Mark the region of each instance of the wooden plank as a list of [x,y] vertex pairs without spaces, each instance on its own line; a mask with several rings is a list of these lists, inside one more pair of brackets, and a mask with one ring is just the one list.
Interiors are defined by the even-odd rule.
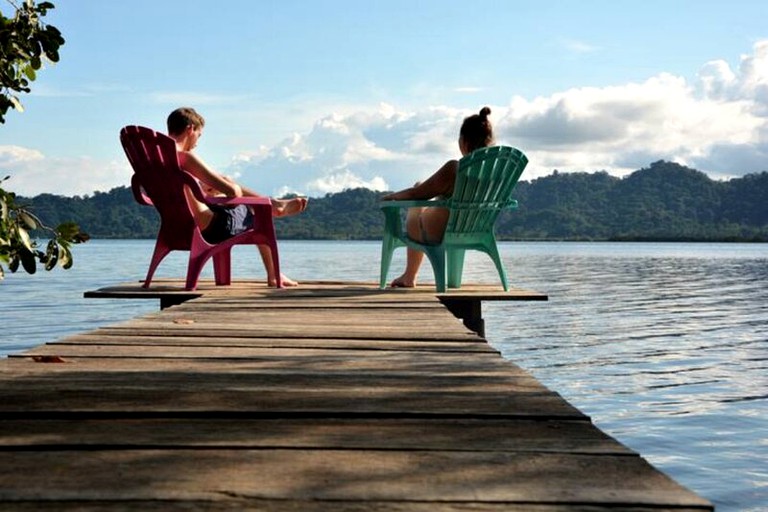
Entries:
[[137,417],[150,416],[183,417],[204,417],[208,416],[258,418],[282,415],[292,416],[351,417],[355,416],[380,417],[434,417],[572,419],[585,419],[584,415],[557,395],[519,394],[511,395],[507,392],[464,393],[448,392],[419,394],[383,389],[368,393],[357,390],[332,389],[313,392],[279,390],[259,388],[214,390],[208,387],[198,392],[188,390],[174,391],[166,387],[112,388],[101,391],[85,385],[79,387],[69,386],[59,392],[48,387],[34,389],[34,394],[22,394],[17,390],[0,390],[0,397],[4,402],[0,408],[0,414],[7,418],[28,418]]
[[152,346],[161,347],[196,346],[230,348],[244,347],[263,348],[313,348],[359,350],[432,351],[498,353],[498,351],[479,338],[463,341],[431,339],[418,340],[400,339],[340,339],[318,338],[241,337],[219,336],[211,337],[184,335],[174,336],[162,335],[148,336],[133,335],[129,332],[105,332],[101,331],[67,336],[58,341],[50,342],[45,346],[54,347],[66,345],[130,345],[148,347]]
[[331,349],[325,347],[311,348],[260,347],[232,347],[215,344],[204,346],[161,346],[126,344],[117,345],[73,344],[47,344],[8,357],[15,358],[32,358],[44,356],[58,356],[64,358],[159,359],[221,359],[230,360],[241,359],[256,360],[264,362],[279,360],[289,365],[290,363],[301,364],[301,368],[307,368],[307,362],[322,368],[332,365],[343,364],[345,369],[361,367],[374,368],[395,365],[408,370],[414,361],[418,365],[417,371],[440,364],[460,364],[464,369],[475,368],[486,373],[502,372],[510,373],[510,363],[502,359],[498,353],[492,351],[474,352],[479,357],[473,357],[468,361],[464,351],[455,350],[447,353],[428,351],[416,356],[407,351],[381,349],[371,353],[361,354],[359,350],[351,350],[347,347]]
[[141,318],[154,318],[180,316],[193,311],[199,314],[233,316],[254,315],[260,317],[274,317],[294,314],[303,316],[308,315],[333,315],[342,318],[357,318],[372,314],[379,315],[383,317],[422,318],[426,319],[445,318],[454,318],[441,304],[431,304],[408,308],[395,307],[397,303],[387,303],[385,307],[381,307],[377,304],[367,304],[363,305],[340,302],[335,303],[336,307],[328,307],[324,304],[317,303],[300,305],[293,301],[289,302],[277,303],[281,307],[272,307],[273,303],[263,306],[257,302],[249,303],[240,302],[225,304],[226,307],[200,307],[204,304],[193,301],[189,301],[161,312],[144,314]]
[[182,391],[184,385],[189,385],[192,391],[209,387],[222,387],[287,390],[299,393],[304,390],[309,396],[324,389],[331,390],[342,386],[347,392],[357,388],[370,388],[372,394],[386,390],[417,393],[421,389],[430,396],[446,392],[478,390],[494,393],[499,391],[536,392],[549,392],[531,374],[516,366],[489,361],[488,366],[476,363],[465,364],[455,358],[449,359],[435,357],[442,354],[427,354],[434,357],[414,358],[410,361],[395,365],[396,358],[349,358],[328,357],[240,359],[227,360],[209,359],[153,359],[127,358],[123,359],[101,358],[66,359],[66,363],[38,363],[26,358],[14,358],[0,367],[0,382],[5,389],[15,389],[19,392],[48,388],[64,389],[68,386],[83,386],[98,381],[98,389],[103,391],[108,387],[126,386],[132,389],[151,388],[166,386]]
[[201,280],[196,291],[184,291],[184,282],[180,279],[154,279],[151,289],[143,289],[140,282],[126,283],[84,292],[85,298],[103,298],[160,299],[166,297],[179,297],[185,299],[206,295],[210,298],[233,296],[271,297],[277,299],[281,297],[326,297],[341,296],[353,301],[355,297],[404,301],[437,296],[464,299],[511,301],[522,300],[547,300],[546,294],[512,287],[507,293],[496,285],[463,284],[461,289],[451,290],[444,294],[437,294],[433,285],[420,285],[413,289],[379,289],[375,282],[361,282],[305,281],[299,288],[276,289],[266,287],[263,281],[243,280],[238,279],[229,286],[218,287],[210,280]]
[[352,339],[423,341],[433,340],[440,341],[456,341],[465,342],[480,339],[468,330],[464,333],[447,333],[440,331],[416,331],[406,328],[391,329],[384,332],[380,330],[373,330],[364,326],[353,326],[343,329],[329,325],[316,325],[311,329],[296,325],[275,325],[270,327],[254,325],[245,326],[216,324],[212,325],[188,324],[157,324],[124,323],[98,329],[94,333],[118,336],[129,334],[141,337],[146,336],[191,336],[217,338],[289,338],[312,339],[326,338],[339,340]]
[[83,360],[70,364],[43,364],[14,360],[2,366],[0,377],[0,414],[7,418],[44,413],[48,415],[121,414],[206,415],[212,414],[259,416],[282,414],[404,416],[435,415],[457,417],[521,417],[585,419],[584,415],[559,396],[524,374],[517,378],[506,375],[493,376],[464,375],[459,367],[452,372],[402,372],[396,368],[386,371],[332,369],[302,372],[282,368],[278,361],[267,370],[249,362],[203,364],[178,361],[147,362],[135,359],[133,368],[126,362]]
[[403,328],[413,329],[421,327],[425,329],[436,329],[442,327],[443,331],[473,334],[457,318],[443,311],[428,313],[406,314],[401,311],[390,313],[378,311],[367,311],[343,310],[335,311],[323,309],[301,310],[266,310],[252,311],[230,310],[226,312],[212,311],[180,311],[170,308],[161,316],[154,314],[145,315],[130,321],[127,325],[137,325],[172,324],[181,322],[212,325],[231,324],[239,324],[270,327],[287,323],[294,323],[301,327],[311,328],[330,324],[348,326],[379,327],[385,329],[397,330]]
[[[615,457],[569,454],[497,452],[468,452],[274,449],[160,450],[128,450],[37,452],[3,452],[4,472],[0,473],[0,501],[38,500],[43,495],[48,499],[111,500],[143,499],[168,500],[230,500],[234,496],[248,499],[398,501],[447,501],[471,503],[513,503],[612,504],[625,507],[628,503],[646,506],[707,506],[708,502],[694,495],[651,467],[640,457]],[[35,476],[19,486],[19,475]],[[83,475],[88,475],[89,486],[83,486]]]
[[500,451],[619,455],[638,455],[603,433],[588,421],[543,421],[486,419],[482,420],[456,419],[354,418],[203,419],[138,418],[101,420],[93,419],[33,421],[29,420],[6,420],[0,423],[0,444],[7,449],[12,447],[31,449],[107,449],[223,447],[228,448],[287,448],[468,451]]
[[[144,512],[175,510],[204,510],[210,512],[249,512],[253,511],[268,512],[358,512],[364,511],[379,512],[466,512],[469,506],[465,503],[437,502],[432,503],[356,501],[317,501],[285,500],[239,499],[234,498],[230,501],[212,502],[204,500],[132,500],[124,502],[116,501],[105,502],[97,500],[89,501],[79,501],[75,500],[31,503],[23,502],[13,503],[13,510],[23,512],[29,511],[38,512],[52,511],[59,512],[87,512],[102,511],[117,506],[121,510],[140,510]],[[591,512],[617,511],[614,506],[588,505],[579,506],[569,505],[557,505],[473,504],[471,510],[478,512],[570,512],[578,511]],[[632,507],[630,512],[694,512],[703,510],[699,508],[676,507],[672,508],[646,507]]]
[[297,500],[273,500],[238,497],[233,497],[228,501],[212,502],[208,500],[116,500],[104,501],[98,500],[86,501],[78,500],[26,502],[15,502],[11,504],[13,511],[28,512],[71,512],[99,512],[117,507],[121,510],[138,510],[144,512],[166,512],[170,510],[203,510],[207,512],[357,512],[465,512],[469,510],[475,512],[615,512],[619,510],[627,512],[699,512],[712,509],[708,507],[624,506],[620,507],[610,504],[536,504],[447,502],[379,501],[367,500],[363,501],[347,500],[343,501]]

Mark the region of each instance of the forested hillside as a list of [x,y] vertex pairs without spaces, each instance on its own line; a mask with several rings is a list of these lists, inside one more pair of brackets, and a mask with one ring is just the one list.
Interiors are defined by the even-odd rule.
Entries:
[[[754,174],[724,182],[711,180],[705,173],[661,160],[622,179],[604,173],[555,173],[546,177],[518,183],[515,195],[520,205],[518,209],[504,213],[496,226],[499,239],[550,240],[641,240],[768,241],[768,173]],[[154,209],[136,204],[128,186],[90,196],[69,198],[47,194],[19,200],[29,204],[48,225],[56,225],[63,220],[73,220],[94,238],[155,238],[158,219]],[[381,235],[383,217],[378,207],[378,198],[383,194],[365,189],[355,189],[311,199],[307,211],[299,216],[276,220],[280,239],[378,239]]]

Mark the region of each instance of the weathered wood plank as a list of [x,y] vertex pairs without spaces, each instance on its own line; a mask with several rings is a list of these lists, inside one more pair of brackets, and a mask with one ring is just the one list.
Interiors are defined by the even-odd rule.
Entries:
[[[230,500],[213,502],[206,500],[139,500],[83,501],[77,500],[34,502],[11,502],[8,508],[15,511],[93,512],[113,509],[152,512],[174,510],[200,510],[208,512],[249,512],[253,511],[264,512],[465,512],[469,511],[476,512],[615,512],[619,509],[623,512],[700,512],[704,510],[711,510],[711,507],[678,507],[654,506],[650,507],[626,505],[620,507],[610,504],[537,504],[445,502],[379,501],[331,500],[327,501],[315,500],[271,500],[246,498],[233,496]],[[4,508],[0,503],[0,511]]]
[[[177,371],[168,371],[169,365],[150,365],[140,360],[135,369],[107,368],[109,364],[94,365],[89,360],[73,364],[27,364],[29,374],[0,375],[0,415],[6,418],[45,414],[121,414],[204,415],[214,414],[253,416],[283,414],[403,416],[428,415],[482,417],[520,417],[585,419],[584,415],[558,395],[548,390],[533,378],[446,376],[413,373],[353,371],[299,373],[281,370],[278,365],[270,371],[252,372],[242,363],[226,372],[187,371],[177,365]],[[60,370],[63,367],[79,367],[77,371]],[[39,370],[34,367],[47,367],[51,370]]]
[[216,345],[200,346],[155,346],[126,344],[122,345],[46,344],[9,357],[14,358],[32,358],[42,356],[59,356],[63,358],[105,358],[120,359],[124,358],[157,359],[224,359],[231,360],[240,359],[257,360],[263,362],[279,360],[288,366],[293,362],[305,369],[307,362],[317,364],[319,368],[342,365],[346,368],[383,368],[396,364],[409,371],[415,362],[417,371],[440,364],[449,365],[459,365],[467,371],[471,369],[482,373],[511,372],[510,363],[494,352],[471,352],[477,355],[468,360],[467,355],[464,351],[439,352],[429,351],[416,355],[412,351],[388,350],[383,349],[361,354],[359,350],[351,350],[347,347],[335,349],[321,348],[247,347],[232,347]]
[[265,321],[276,319],[283,321],[293,315],[302,322],[309,319],[320,319],[325,318],[326,323],[331,315],[335,321],[341,321],[347,323],[357,323],[381,319],[386,322],[396,321],[429,324],[435,322],[452,322],[460,326],[461,322],[444,308],[440,309],[432,308],[416,309],[380,308],[361,308],[349,307],[332,309],[323,307],[307,308],[273,308],[247,307],[240,305],[234,305],[225,309],[201,309],[186,307],[182,304],[157,313],[151,313],[138,317],[137,320],[148,321],[152,320],[196,317],[205,318],[219,318],[223,320],[241,320],[246,322]]
[[118,333],[99,330],[92,333],[75,334],[47,344],[52,347],[67,345],[125,345],[166,347],[185,346],[221,347],[288,348],[313,348],[356,350],[436,351],[485,352],[498,353],[498,351],[486,343],[483,339],[477,338],[465,341],[430,339],[419,340],[397,339],[343,339],[321,338],[240,337],[220,336],[211,337],[199,336],[167,336],[158,335],[150,336],[136,335],[122,331]]
[[[170,510],[200,510],[208,512],[249,512],[253,511],[266,512],[466,512],[470,510],[474,512],[616,512],[617,508],[613,505],[587,504],[565,504],[557,505],[494,503],[471,503],[461,502],[365,501],[275,500],[253,499],[233,497],[228,501],[188,500],[143,500],[81,501],[77,500],[34,502],[14,502],[5,507],[0,504],[0,510],[7,509],[22,512],[44,512],[48,511],[63,512],[99,512],[116,508],[120,510],[136,510],[144,512],[166,512]],[[624,512],[700,512],[711,508],[622,506],[620,510]]]
[[[337,450],[188,450],[129,450],[38,452],[3,452],[4,472],[0,473],[0,501],[38,500],[42,495],[49,499],[111,500],[144,499],[230,500],[234,496],[251,499],[310,500],[443,501],[474,503],[596,503],[617,505],[708,506],[707,502],[687,491],[664,475],[654,470],[640,457],[611,457],[588,455],[539,453]],[[22,486],[18,485],[18,475],[36,475]],[[88,475],[89,486],[83,486],[83,475]]]
[[180,448],[208,447],[241,448],[288,448],[471,451],[499,451],[621,455],[638,455],[603,433],[588,421],[560,421],[447,419],[365,418],[345,419],[341,418],[217,419],[186,419],[144,418],[99,420],[90,419],[34,421],[28,420],[6,420],[0,423],[0,443],[4,448],[46,449],[72,449],[89,447],[93,449]]
[[201,324],[196,323],[188,324],[153,324],[125,323],[97,329],[93,333],[121,336],[128,334],[139,336],[191,336],[221,338],[244,338],[248,337],[267,338],[290,338],[313,339],[326,338],[339,340],[352,339],[423,341],[431,340],[442,341],[456,341],[465,342],[483,339],[471,332],[453,333],[436,330],[428,331],[424,330],[418,331],[405,327],[383,331],[362,326],[348,326],[343,329],[330,325],[315,325],[310,329],[297,325],[281,325],[265,326],[261,325]]

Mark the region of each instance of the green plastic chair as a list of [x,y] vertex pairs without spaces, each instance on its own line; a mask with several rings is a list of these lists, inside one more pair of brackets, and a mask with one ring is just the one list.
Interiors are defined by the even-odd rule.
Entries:
[[[486,253],[493,261],[499,274],[504,291],[508,291],[508,281],[497,247],[494,226],[497,218],[503,209],[517,207],[517,201],[510,197],[528,161],[527,157],[518,149],[503,145],[478,149],[460,160],[453,194],[449,199],[437,200],[382,201],[380,205],[385,216],[385,224],[381,255],[380,288],[385,288],[394,249],[406,246],[425,253],[433,268],[436,288],[439,293],[446,292],[446,281],[449,288],[461,288],[465,250],[476,250]],[[402,209],[425,206],[449,208],[450,212],[445,233],[441,243],[433,245],[420,243],[409,238],[404,228]]]

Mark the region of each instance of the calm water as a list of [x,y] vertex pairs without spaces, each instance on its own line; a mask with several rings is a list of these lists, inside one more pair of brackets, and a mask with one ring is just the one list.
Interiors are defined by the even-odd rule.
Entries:
[[[679,482],[714,502],[719,511],[768,511],[768,244],[508,243],[502,249],[513,285],[549,293],[550,302],[489,303],[484,306],[487,337],[505,356],[524,367],[587,414],[602,429],[641,454]],[[3,336],[0,340],[0,355],[157,310],[156,301],[83,300],[83,291],[144,277],[152,246],[151,241],[93,241],[75,249],[75,266],[69,271],[8,276],[0,285]],[[287,275],[299,279],[377,280],[380,244],[364,242],[285,242],[281,244],[281,263]],[[464,282],[498,282],[495,272],[485,255],[469,255]],[[243,277],[263,277],[263,271],[254,250],[239,246],[234,257],[234,274]],[[185,256],[178,253],[160,267],[159,277],[178,277],[184,274]],[[402,268],[403,252],[398,251],[392,269]],[[423,281],[431,281],[431,268],[424,266]]]

